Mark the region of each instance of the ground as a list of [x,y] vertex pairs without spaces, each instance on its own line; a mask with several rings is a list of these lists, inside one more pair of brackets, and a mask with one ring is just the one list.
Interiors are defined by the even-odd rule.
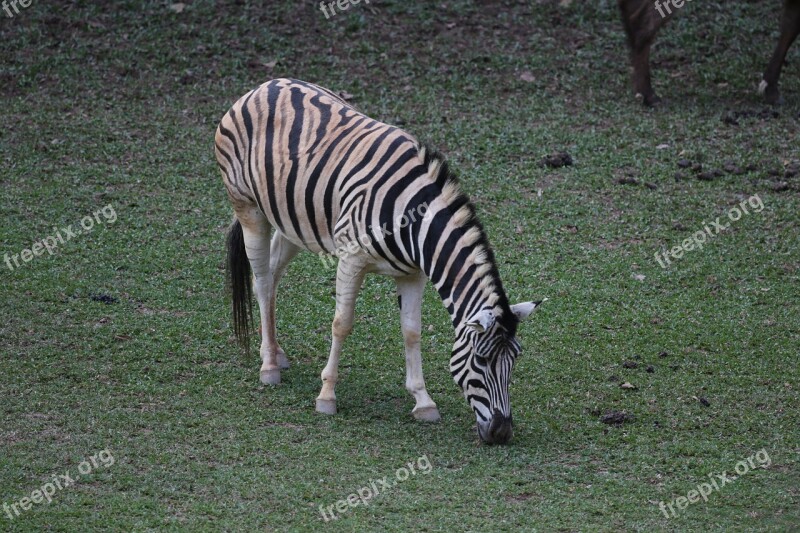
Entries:
[[[655,85],[667,104],[653,111],[641,109],[630,92],[625,43],[614,1],[422,2],[366,0],[326,19],[317,2],[33,2],[10,19],[0,10],[2,221],[0,357],[0,504],[15,505],[65,472],[76,480],[28,510],[0,512],[0,529],[14,531],[186,530],[649,531],[792,531],[800,527],[800,384],[798,366],[800,45],[791,50],[782,82],[786,105],[773,109],[762,104],[755,90],[777,39],[779,2],[693,2],[665,29],[654,51]],[[434,290],[425,293],[423,344],[426,380],[444,419],[433,426],[412,420],[413,401],[404,389],[402,342],[391,279],[369,278],[358,304],[356,326],[343,356],[337,416],[318,415],[313,407],[329,345],[334,270],[309,253],[291,265],[278,300],[278,335],[293,364],[276,388],[259,385],[257,353],[243,354],[234,343],[224,285],[224,234],[232,215],[213,156],[213,132],[220,117],[240,95],[271,77],[302,78],[347,94],[363,112],[412,132],[447,154],[488,231],[511,300],[550,298],[518,334],[523,348],[510,388],[516,435],[509,446],[488,447],[477,441],[473,415],[447,372],[453,330]],[[739,467],[741,475],[700,499],[691,491]],[[380,490],[367,504],[336,504],[368,487]],[[709,227],[702,249],[683,244]],[[62,228],[89,226],[73,237]],[[667,260],[655,255],[684,246]]]

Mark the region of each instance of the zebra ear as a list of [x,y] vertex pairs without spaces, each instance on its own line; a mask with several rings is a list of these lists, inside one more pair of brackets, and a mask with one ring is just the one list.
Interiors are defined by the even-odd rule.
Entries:
[[511,307],[512,312],[516,315],[519,320],[522,321],[532,314],[537,307],[549,299],[545,298],[543,300],[534,302],[526,302],[513,305]]
[[495,317],[494,312],[490,309],[485,309],[480,311],[474,315],[466,322],[466,326],[470,327],[476,331],[481,333],[492,327],[495,321]]

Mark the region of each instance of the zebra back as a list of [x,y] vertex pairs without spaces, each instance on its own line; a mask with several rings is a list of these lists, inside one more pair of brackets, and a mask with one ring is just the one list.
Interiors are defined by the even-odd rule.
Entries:
[[272,226],[292,242],[315,253],[335,254],[352,253],[367,254],[375,272],[397,276],[407,275],[422,270],[437,289],[456,327],[482,308],[492,308],[512,336],[517,327],[496,268],[493,252],[472,207],[442,156],[420,144],[413,136],[399,128],[368,118],[332,92],[311,83],[289,79],[275,79],[244,95],[220,121],[215,140],[217,157],[231,201],[236,205],[257,205]]

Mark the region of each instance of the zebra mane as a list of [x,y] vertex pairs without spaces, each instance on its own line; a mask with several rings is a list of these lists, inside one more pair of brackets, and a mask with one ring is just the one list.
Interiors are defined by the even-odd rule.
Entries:
[[459,179],[451,170],[448,163],[443,155],[435,149],[425,144],[421,144],[420,150],[424,158],[424,164],[429,170],[429,176],[434,179],[440,190],[449,192],[448,197],[448,203],[459,211],[466,210],[467,216],[461,217],[455,222],[466,230],[475,229],[478,236],[473,245],[480,247],[485,257],[485,264],[489,267],[485,277],[489,279],[497,299],[493,306],[501,308],[502,313],[496,318],[500,325],[513,337],[516,333],[518,319],[512,312],[497,268],[495,255],[482,224],[478,219],[475,207],[468,197],[461,189]]

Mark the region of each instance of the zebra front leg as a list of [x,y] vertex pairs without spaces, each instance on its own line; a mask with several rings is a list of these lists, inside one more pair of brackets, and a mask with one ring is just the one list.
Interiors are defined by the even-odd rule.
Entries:
[[421,340],[421,307],[426,279],[421,273],[414,276],[396,278],[397,289],[401,320],[401,325],[404,341],[406,364],[406,388],[412,395],[416,402],[412,414],[415,419],[428,422],[435,422],[441,420],[437,407],[427,392],[423,375],[420,340]]
[[343,343],[352,330],[354,315],[355,302],[366,272],[364,262],[351,256],[340,259],[337,270],[336,289],[336,309],[332,327],[332,345],[328,361],[321,375],[323,385],[320,393],[316,400],[316,411],[326,414],[336,414],[336,405],[335,386],[338,379],[338,365]]
[[237,210],[236,215],[242,226],[246,253],[252,269],[256,296],[259,306],[261,326],[263,334],[260,350],[262,361],[260,377],[262,383],[272,385],[280,384],[280,369],[278,361],[276,345],[274,341],[274,332],[271,339],[269,332],[274,330],[274,307],[271,307],[271,296],[274,291],[274,278],[270,264],[270,234],[272,229],[264,215],[254,207],[243,210]]
[[[267,296],[268,304],[266,311],[263,315],[265,319],[266,328],[262,327],[263,341],[266,345],[267,354],[275,352],[279,368],[286,370],[289,366],[289,360],[277,341],[275,312],[277,287],[281,278],[285,272],[288,265],[301,249],[284,237],[281,233],[276,230],[271,242],[270,259],[270,282],[267,288],[268,292]],[[262,376],[265,369],[262,366]]]

